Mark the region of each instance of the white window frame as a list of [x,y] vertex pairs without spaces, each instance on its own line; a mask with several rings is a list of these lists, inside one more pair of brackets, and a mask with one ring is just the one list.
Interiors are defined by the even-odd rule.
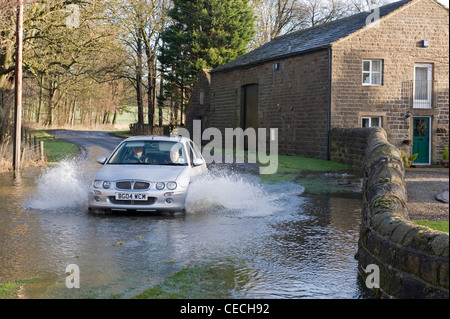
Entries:
[[[367,127],[373,127],[375,126],[382,127],[382,117],[380,116],[374,116],[372,117],[368,116],[364,116],[362,117],[361,118],[361,127],[363,127],[363,120],[366,119],[369,121],[369,126]],[[373,119],[378,119],[378,125],[374,125],[372,122]]]
[[[363,59],[362,64],[362,85],[365,86],[382,86],[383,80],[383,60],[381,59]],[[374,74],[379,74],[380,76],[380,83],[372,83],[372,75]],[[373,61],[381,62],[380,63],[380,70],[378,71],[373,71]],[[364,68],[364,63],[366,62],[370,62],[369,71],[365,71]],[[369,74],[370,83],[365,83],[364,80],[364,76],[365,74]]]
[[[432,91],[433,69],[433,65],[428,63],[416,63],[414,66],[414,71],[413,94],[413,108],[431,109],[432,95]],[[416,96],[416,69],[419,68],[427,68],[427,93],[426,99],[417,99]]]

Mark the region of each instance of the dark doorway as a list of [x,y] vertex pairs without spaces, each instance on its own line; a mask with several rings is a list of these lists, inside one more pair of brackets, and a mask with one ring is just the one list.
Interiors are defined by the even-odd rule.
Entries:
[[244,130],[251,127],[257,130],[259,126],[258,113],[258,84],[250,84],[242,87],[241,91],[242,101],[241,106],[242,104],[241,113],[241,125]]

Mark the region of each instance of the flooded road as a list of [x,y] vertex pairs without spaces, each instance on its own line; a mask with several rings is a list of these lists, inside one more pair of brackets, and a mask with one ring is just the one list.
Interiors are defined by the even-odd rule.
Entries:
[[[359,232],[361,196],[356,187],[345,187],[339,192],[312,192],[297,182],[264,183],[256,175],[219,165],[210,167],[210,174],[203,179],[193,183],[189,193],[186,214],[95,214],[87,212],[87,188],[99,166],[94,159],[112,152],[111,146],[97,144],[87,136],[86,154],[78,159],[68,159],[55,166],[28,168],[15,178],[12,173],[0,174],[0,283],[20,283],[18,298],[131,298],[185,269],[200,267],[219,273],[227,287],[226,291],[208,292],[196,297],[241,298],[370,298],[371,294],[358,277],[356,255]],[[66,288],[66,267],[71,264],[78,265],[80,273],[80,288]],[[318,179],[324,183],[336,183],[335,178],[321,174]]]

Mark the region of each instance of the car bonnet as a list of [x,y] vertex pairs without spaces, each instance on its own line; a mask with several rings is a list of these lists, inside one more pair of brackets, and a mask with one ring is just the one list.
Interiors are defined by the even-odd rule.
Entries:
[[188,166],[175,166],[153,165],[121,165],[105,164],[96,174],[96,179],[113,181],[124,180],[143,180],[152,182],[165,181],[176,181],[182,171],[188,168]]

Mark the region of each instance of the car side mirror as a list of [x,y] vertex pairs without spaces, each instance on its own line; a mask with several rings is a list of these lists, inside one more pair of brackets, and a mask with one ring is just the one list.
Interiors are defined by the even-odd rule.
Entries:
[[102,164],[102,165],[105,164],[105,163],[107,159],[106,157],[102,156],[98,158],[97,159],[97,163]]
[[199,166],[203,165],[204,161],[202,158],[194,158],[193,161],[193,165],[195,166]]

